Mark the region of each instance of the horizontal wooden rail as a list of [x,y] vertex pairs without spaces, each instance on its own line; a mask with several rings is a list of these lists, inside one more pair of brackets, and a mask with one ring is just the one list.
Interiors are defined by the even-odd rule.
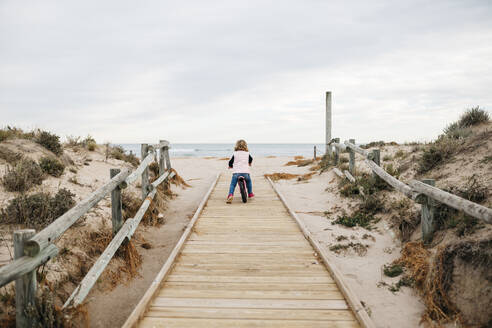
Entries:
[[5,285],[36,269],[38,266],[42,265],[52,258],[58,254],[58,249],[55,245],[51,244],[35,256],[34,257],[26,256],[19,258],[0,268],[0,287]]
[[343,172],[346,177],[350,182],[355,183],[356,181],[356,180],[349,171],[345,170]]
[[370,157],[370,152],[359,147],[354,144],[350,143],[349,141],[345,141],[344,143],[347,147],[351,149],[355,152],[360,154],[366,157],[366,158]]
[[137,180],[137,179],[141,177],[142,172],[146,169],[155,158],[155,152],[151,151],[151,153],[146,156],[145,159],[142,160],[140,164],[135,171],[130,174],[125,180],[125,183],[130,184]]
[[332,143],[333,146],[343,151],[346,150],[347,146],[345,144],[337,143]]
[[492,209],[486,207],[475,203],[432,186],[419,181],[413,180],[408,183],[416,191],[451,207],[464,212],[469,215],[479,219],[483,220],[488,223],[492,223]]
[[129,241],[135,232],[156,194],[158,185],[168,179],[173,177],[176,173],[167,171],[163,174],[152,184],[155,188],[149,193],[136,213],[134,218],[127,219],[121,228],[101,255],[68,299],[63,306],[63,308],[70,306],[76,307],[83,302],[114,255],[120,246],[125,240]]
[[33,256],[37,254],[60,236],[78,220],[81,216],[85,214],[95,205],[116,187],[122,183],[130,173],[129,169],[125,168],[107,183],[94,192],[87,198],[68,211],[57,219],[44,229],[38,233],[25,244],[24,250],[26,255]]
[[333,172],[340,177],[343,178],[345,177],[343,173],[339,169],[335,167],[334,169],[333,167]]
[[410,187],[389,174],[386,171],[371,160],[365,158],[365,163],[369,166],[374,173],[375,173],[382,179],[394,188],[404,194],[411,199],[416,200],[418,193],[416,192]]

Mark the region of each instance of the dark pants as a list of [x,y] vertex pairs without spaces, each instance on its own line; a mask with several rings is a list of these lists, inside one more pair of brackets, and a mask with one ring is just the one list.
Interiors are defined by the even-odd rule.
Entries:
[[238,181],[238,178],[241,176],[245,178],[248,192],[248,194],[251,194],[252,192],[252,182],[249,173],[233,173],[230,186],[229,193],[230,194],[234,194],[234,191]]

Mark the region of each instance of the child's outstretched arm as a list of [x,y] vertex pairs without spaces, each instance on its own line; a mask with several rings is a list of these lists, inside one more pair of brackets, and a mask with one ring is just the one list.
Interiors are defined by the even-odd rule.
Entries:
[[234,158],[234,154],[229,161],[228,165],[230,167],[228,168],[233,168]]

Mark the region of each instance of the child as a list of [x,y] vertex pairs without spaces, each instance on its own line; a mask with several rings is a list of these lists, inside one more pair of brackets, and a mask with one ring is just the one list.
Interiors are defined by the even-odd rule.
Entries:
[[250,176],[250,167],[253,159],[249,153],[246,141],[242,140],[238,140],[236,143],[233,155],[229,162],[229,168],[233,168],[233,173],[230,186],[229,194],[226,201],[229,205],[232,201],[234,192],[239,177],[242,176],[245,178],[247,186],[248,194],[249,199],[254,197],[252,190],[252,182]]

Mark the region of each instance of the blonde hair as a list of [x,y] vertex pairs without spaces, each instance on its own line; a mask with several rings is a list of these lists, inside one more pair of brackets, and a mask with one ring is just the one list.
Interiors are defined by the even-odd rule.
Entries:
[[234,150],[237,151],[249,151],[248,148],[246,141],[242,139],[241,139],[236,142]]

